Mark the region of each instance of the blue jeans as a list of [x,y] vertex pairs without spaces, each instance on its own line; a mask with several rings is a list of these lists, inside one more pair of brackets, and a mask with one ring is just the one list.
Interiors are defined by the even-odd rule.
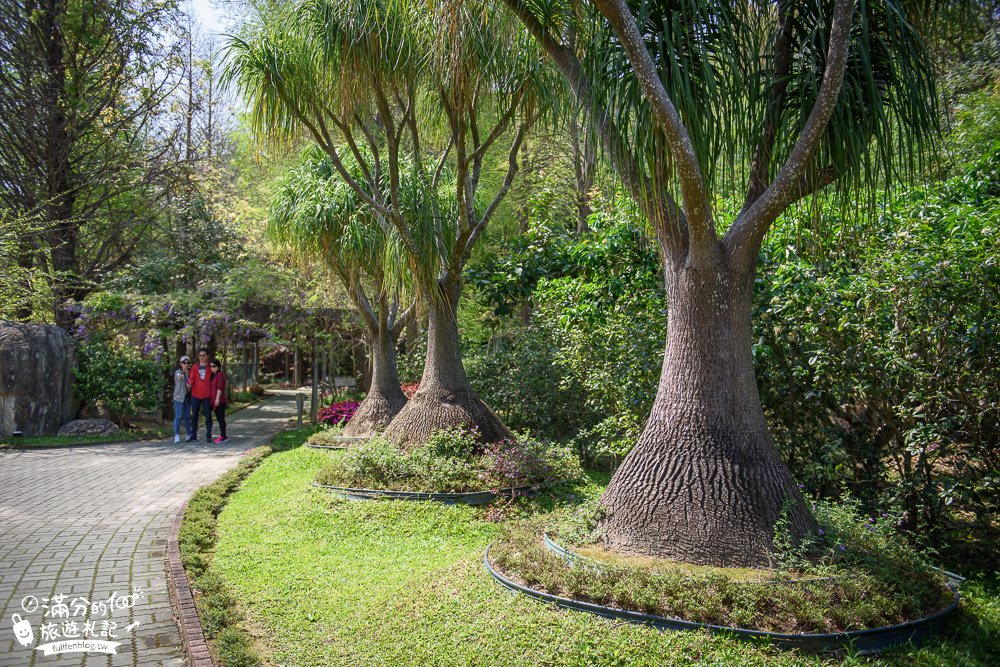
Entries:
[[174,400],[174,436],[180,436],[180,427],[183,423],[185,433],[190,434],[192,432],[190,411],[191,407],[191,399],[189,397],[183,401]]
[[197,436],[198,424],[201,412],[205,414],[206,430],[206,439],[211,441],[212,422],[210,402],[209,398],[200,399],[192,396],[191,403],[192,409],[191,420],[192,427],[191,434],[195,439]]

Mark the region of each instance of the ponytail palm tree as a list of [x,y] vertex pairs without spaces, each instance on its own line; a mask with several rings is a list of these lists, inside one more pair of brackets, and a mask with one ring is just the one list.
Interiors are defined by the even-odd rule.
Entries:
[[[305,130],[327,155],[340,178],[372,212],[374,224],[391,226],[398,235],[407,269],[428,307],[428,353],[420,388],[384,432],[396,442],[411,443],[424,440],[437,430],[461,424],[477,429],[483,440],[496,441],[511,436],[507,428],[472,390],[463,368],[456,314],[462,291],[462,272],[470,254],[508,192],[517,170],[517,151],[534,119],[534,93],[540,68],[530,37],[506,14],[497,15],[481,0],[448,0],[429,3],[399,0],[297,0],[282,8],[261,13],[242,38],[231,41],[232,75],[250,106],[256,130],[271,135]],[[407,179],[419,185],[417,197],[405,197],[401,185]],[[353,157],[361,172],[352,175],[341,156],[341,150]],[[495,154],[506,146],[506,155],[499,170],[491,170]],[[439,192],[449,192],[447,207],[437,205]]]
[[[502,0],[524,24],[571,87],[618,175],[653,227],[663,253],[668,304],[668,334],[658,393],[643,433],[602,496],[604,540],[610,549],[715,565],[756,566],[769,564],[777,522],[783,513],[794,536],[802,535],[815,525],[787,468],[778,456],[759,401],[752,362],[750,314],[758,253],[766,233],[782,213],[801,200],[832,190],[850,204],[915,164],[936,123],[930,63],[919,35],[896,0],[787,0],[735,3],[724,0],[594,0],[582,3],[545,0]],[[743,202],[736,215],[724,219],[717,206],[720,197]]]
[[[307,152],[303,165],[292,171],[281,185],[273,200],[268,221],[267,236],[274,244],[287,248],[297,255],[322,262],[336,275],[347,292],[363,324],[370,352],[372,375],[368,393],[343,431],[346,436],[365,436],[382,431],[405,405],[406,399],[401,390],[397,369],[396,344],[409,318],[414,316],[414,304],[401,308],[401,295],[406,292],[407,275],[399,271],[401,252],[398,236],[391,227],[378,224],[370,208],[337,176],[328,156],[314,148]],[[343,161],[348,171],[357,177],[361,168],[348,157]]]

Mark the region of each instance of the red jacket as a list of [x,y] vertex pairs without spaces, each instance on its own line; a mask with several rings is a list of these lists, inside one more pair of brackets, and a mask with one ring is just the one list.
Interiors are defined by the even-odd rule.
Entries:
[[204,399],[209,399],[211,395],[211,382],[212,376],[211,369],[209,365],[202,366],[198,364],[193,365],[189,374],[189,380],[191,387],[191,393],[193,398]]
[[217,392],[222,391],[218,401],[218,405],[222,405],[228,402],[226,382],[226,377],[224,371],[220,370],[212,376],[210,388],[210,404],[213,408],[217,405],[216,400]]

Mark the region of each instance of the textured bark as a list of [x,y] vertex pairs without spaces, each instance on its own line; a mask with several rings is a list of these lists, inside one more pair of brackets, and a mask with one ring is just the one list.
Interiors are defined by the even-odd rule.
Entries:
[[372,379],[368,393],[343,431],[343,435],[355,437],[368,436],[384,430],[405,405],[407,400],[401,390],[397,369],[395,345],[391,333],[385,330],[372,342]]
[[737,278],[718,261],[701,269],[690,268],[666,269],[669,304],[667,343],[659,389],[649,419],[636,447],[626,458],[600,500],[606,512],[603,524],[607,546],[616,551],[659,556],[694,563],[724,566],[767,566],[770,561],[776,522],[787,507],[792,534],[798,535],[815,527],[790,472],[778,456],[760,404],[752,366],[750,313],[753,278]]
[[385,431],[385,436],[400,444],[415,444],[425,441],[436,431],[461,425],[476,429],[484,442],[494,442],[513,437],[510,431],[473,390],[466,376],[462,362],[456,312],[461,287],[446,288],[439,291],[439,298],[432,300],[429,307],[427,357],[419,388]]

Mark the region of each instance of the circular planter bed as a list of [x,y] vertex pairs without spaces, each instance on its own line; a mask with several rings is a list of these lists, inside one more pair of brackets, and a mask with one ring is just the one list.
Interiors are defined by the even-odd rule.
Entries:
[[[484,564],[489,573],[505,588],[564,608],[591,613],[609,619],[650,626],[662,630],[704,630],[729,635],[742,640],[771,644],[783,648],[793,648],[813,652],[836,651],[848,648],[859,654],[870,654],[907,643],[918,645],[926,638],[940,631],[947,617],[957,610],[960,599],[958,587],[963,578],[957,575],[942,571],[953,594],[950,604],[942,610],[910,622],[875,628],[827,634],[796,634],[762,631],[745,628],[699,623],[616,608],[555,595],[520,584],[508,578],[493,565],[490,558],[491,544],[485,551]],[[546,546],[562,557],[575,557],[577,564],[593,567],[596,561],[572,553],[546,537]]]
[[326,442],[318,443],[310,442],[306,442],[307,447],[316,449],[337,450],[344,450],[348,448],[350,444],[364,441],[369,438],[365,436],[339,436],[325,438]]
[[420,492],[401,491],[378,489],[363,489],[326,485],[316,482],[312,482],[314,487],[326,489],[349,500],[361,500],[388,499],[414,501],[432,501],[450,504],[486,505],[501,497],[509,497],[517,495],[532,495],[545,488],[548,484],[503,488],[505,489],[450,493]]

